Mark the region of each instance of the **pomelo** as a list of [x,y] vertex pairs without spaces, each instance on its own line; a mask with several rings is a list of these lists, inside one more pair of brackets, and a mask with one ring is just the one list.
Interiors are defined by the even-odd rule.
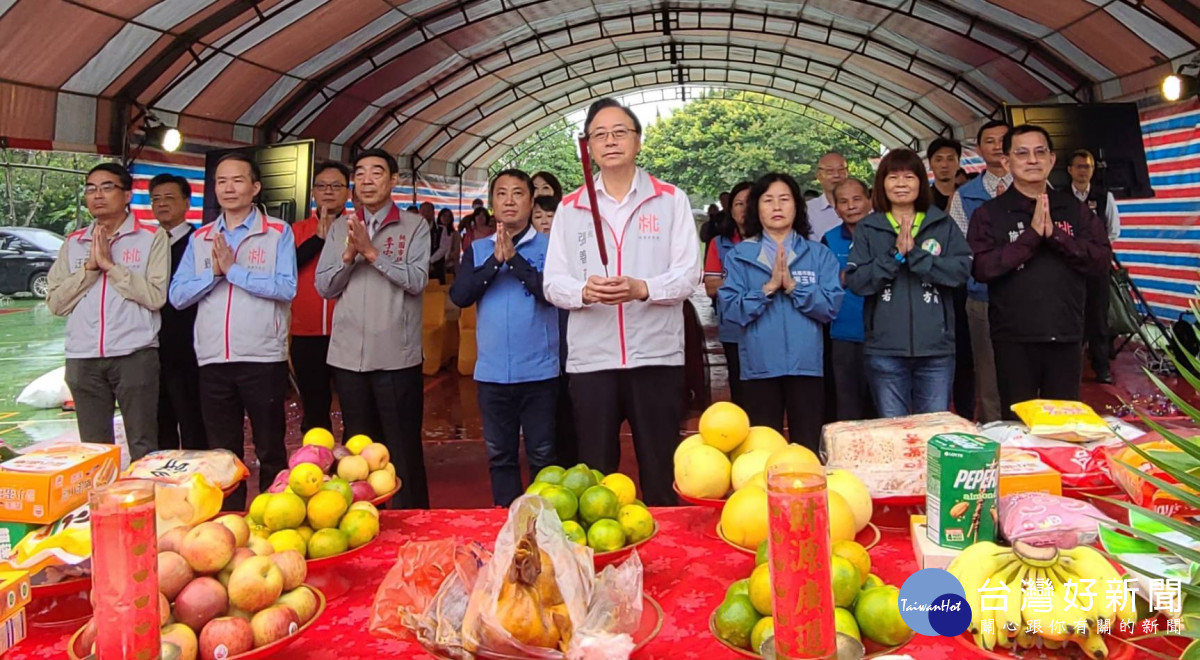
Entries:
[[735,448],[730,457],[734,461],[743,454],[755,450],[765,450],[770,454],[788,444],[786,439],[775,429],[765,426],[751,426],[746,438],[739,446]]
[[676,462],[674,467],[675,481],[681,493],[693,498],[723,498],[730,489],[731,467],[729,460],[718,448],[705,444],[690,448],[683,453]]
[[835,543],[842,540],[853,540],[856,534],[854,513],[851,508],[837,492],[829,491],[828,495],[830,527],[831,531],[831,541]]
[[740,489],[758,475],[763,473],[766,463],[770,456],[770,452],[765,449],[757,449],[746,452],[733,461],[731,471],[731,485],[735,491]]
[[755,486],[748,486],[733,494],[724,505],[721,515],[721,529],[725,537],[731,542],[741,547],[753,550],[768,536],[768,497],[765,491]]
[[725,453],[729,453],[738,447],[746,438],[749,433],[750,425],[748,414],[741,408],[730,402],[718,402],[711,405],[702,415],[699,421],[699,432],[705,443],[716,448]]
[[703,437],[698,434],[694,434],[680,442],[674,451],[673,460],[677,463],[681,454],[689,448],[704,444]]
[[778,466],[819,466],[820,462],[817,456],[810,450],[800,444],[789,444],[772,452],[763,470],[768,476],[773,469],[782,469]]
[[860,479],[849,471],[840,469],[829,470],[827,477],[827,484],[829,491],[838,493],[849,506],[853,513],[855,520],[855,532],[861,531],[870,521],[873,514],[873,505],[870,492]]

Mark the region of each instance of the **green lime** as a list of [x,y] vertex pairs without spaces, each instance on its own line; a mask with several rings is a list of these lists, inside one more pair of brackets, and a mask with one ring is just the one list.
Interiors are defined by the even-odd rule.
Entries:
[[577,511],[578,503],[574,494],[563,486],[547,485],[540,491],[539,496],[549,501],[556,511],[561,521],[567,521],[573,519]]
[[609,519],[603,519],[597,521],[588,528],[587,534],[588,546],[597,552],[609,552],[621,549],[625,544],[625,535],[617,521]]
[[765,639],[769,636],[773,636],[773,617],[767,616],[759,620],[752,629],[751,636],[751,644],[750,651],[758,653]]
[[594,469],[590,469],[597,482],[598,483],[602,482],[605,476],[601,471]]
[[579,523],[572,520],[563,521],[563,530],[568,540],[580,545],[587,545],[587,533]]
[[755,566],[763,564],[768,561],[768,540],[764,539],[760,543],[756,551],[755,560]]
[[852,612],[845,608],[835,607],[835,626],[837,632],[844,633],[853,637],[861,642],[861,634],[859,628]]
[[525,493],[529,495],[540,495],[545,488],[554,484],[542,481],[534,481],[527,489]]
[[591,525],[600,520],[605,519],[615,520],[619,514],[620,508],[619,501],[616,494],[608,488],[603,486],[593,486],[586,489],[579,498],[578,505],[578,510],[580,517],[585,524]]
[[840,556],[832,556],[831,561],[831,570],[835,605],[839,607],[849,607],[853,605],[860,592],[861,580],[857,569],[851,562]]
[[716,610],[714,620],[714,628],[719,637],[733,646],[744,649],[750,649],[751,637],[754,627],[762,618],[751,602],[749,596],[735,595],[727,598]]
[[749,587],[750,579],[748,578],[747,578],[733,582],[728,588],[725,598],[727,600],[732,596],[738,595],[749,596]]
[[587,489],[595,486],[599,483],[595,475],[590,469],[583,465],[580,465],[575,467],[568,469],[563,476],[560,485],[574,493],[576,497],[580,497]]
[[535,482],[543,482],[557,485],[561,483],[566,470],[560,466],[547,466],[539,471],[535,478]]

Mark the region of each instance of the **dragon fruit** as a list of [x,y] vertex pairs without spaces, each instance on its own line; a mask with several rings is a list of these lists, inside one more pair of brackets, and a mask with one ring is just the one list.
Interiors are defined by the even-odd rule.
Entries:
[[320,467],[323,472],[328,472],[334,461],[333,451],[317,445],[305,445],[290,456],[288,463],[289,468],[295,468],[295,466],[304,463],[311,463]]
[[278,473],[268,490],[269,493],[282,493],[289,485],[290,467],[289,469],[285,469]]

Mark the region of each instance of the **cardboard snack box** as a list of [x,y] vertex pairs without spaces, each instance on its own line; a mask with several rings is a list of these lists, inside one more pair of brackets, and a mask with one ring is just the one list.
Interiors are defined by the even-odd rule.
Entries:
[[77,443],[66,443],[41,448],[0,464],[0,519],[10,522],[50,524],[87,501],[88,494],[92,489],[109,484],[117,478],[120,466],[120,449],[114,445]]
[[25,607],[31,600],[31,586],[28,573],[24,571],[2,571],[0,575],[0,620],[6,619]]
[[10,616],[6,619],[0,620],[0,657],[4,656],[8,651],[26,638],[27,634],[27,622],[25,609],[23,608]]

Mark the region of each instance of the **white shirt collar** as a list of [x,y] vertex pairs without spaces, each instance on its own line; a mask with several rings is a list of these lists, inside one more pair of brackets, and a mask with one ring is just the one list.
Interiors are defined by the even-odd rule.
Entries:
[[185,220],[168,231],[170,245],[173,245],[184,238],[190,230],[190,224]]
[[1090,193],[1090,185],[1081,192],[1072,182],[1070,188],[1075,197],[1081,201],[1085,201]]
[[610,195],[605,188],[602,175],[598,174],[596,178],[596,189],[598,194],[603,193],[608,199],[613,201],[619,206],[630,200],[636,195],[639,177],[636,169],[629,191],[622,200],[617,200]]

